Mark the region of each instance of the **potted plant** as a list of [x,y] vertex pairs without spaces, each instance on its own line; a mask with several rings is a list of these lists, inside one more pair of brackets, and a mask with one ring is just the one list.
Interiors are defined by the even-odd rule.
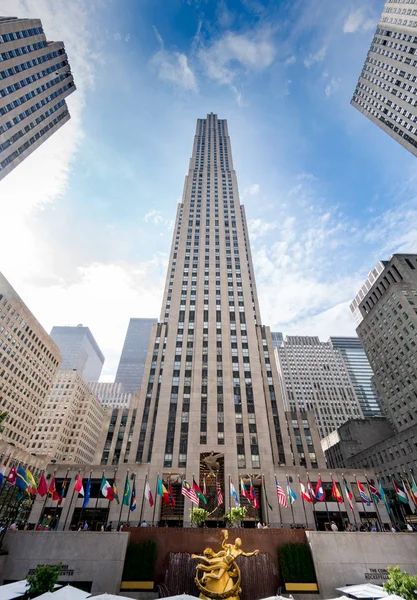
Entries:
[[133,591],[138,590],[152,590],[154,587],[154,579],[156,559],[156,542],[149,540],[138,543],[130,543],[127,548],[121,585],[121,589]]
[[246,517],[247,511],[246,507],[242,506],[237,506],[239,507],[231,508],[224,516],[224,518],[228,523],[231,527],[234,527],[237,522],[240,521]]
[[317,592],[318,589],[313,561],[308,544],[296,543],[291,543],[283,546],[279,549],[279,561],[286,591],[307,592]]
[[199,508],[195,507],[197,508],[191,508],[190,511],[190,516],[191,522],[198,526],[198,527],[202,527],[207,519],[209,512],[203,508]]

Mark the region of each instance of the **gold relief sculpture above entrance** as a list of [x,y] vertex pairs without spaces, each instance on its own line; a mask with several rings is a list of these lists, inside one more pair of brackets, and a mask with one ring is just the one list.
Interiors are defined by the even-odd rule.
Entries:
[[220,459],[224,458],[224,453],[219,453],[215,454],[213,450],[210,453],[205,455],[200,455],[202,456],[201,461],[210,476],[218,474],[221,468],[221,464]]
[[250,557],[259,553],[259,549],[248,553],[241,550],[242,542],[240,538],[236,538],[234,543],[227,543],[228,537],[228,530],[222,530],[222,549],[216,553],[210,548],[206,548],[201,556],[193,554],[191,558],[200,560],[196,567],[196,574],[195,581],[200,593],[199,598],[206,600],[239,600],[241,589],[241,576],[239,567],[236,563],[236,559],[240,556]]

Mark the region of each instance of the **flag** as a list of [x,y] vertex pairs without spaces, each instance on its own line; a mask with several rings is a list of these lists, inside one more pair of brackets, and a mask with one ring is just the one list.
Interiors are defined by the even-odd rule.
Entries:
[[282,488],[279,484],[277,480],[276,481],[276,487],[278,500],[279,504],[283,506],[284,508],[288,508],[288,501],[287,497]]
[[270,510],[274,510],[273,509],[268,500],[268,498],[265,483],[264,478],[263,481],[263,486],[265,498],[266,503]]
[[316,485],[315,494],[316,500],[319,502],[324,501],[326,496],[324,491],[321,479],[320,475]]
[[91,489],[91,474],[90,477],[88,479],[85,492],[85,495],[82,507],[83,509],[87,507],[88,504],[90,499]]
[[310,503],[312,502],[312,500],[309,494],[307,493],[305,488],[303,484],[299,478],[299,482],[301,493],[302,499]]
[[79,472],[78,475],[77,475],[74,487],[74,490],[78,492],[80,495],[84,496],[84,492],[83,481],[81,476]]
[[40,497],[44,497],[48,492],[48,488],[44,473],[43,471],[38,485],[38,494]]
[[51,495],[52,499],[52,501],[57,501],[61,498],[60,497],[57,492],[55,482],[55,477],[53,476],[50,483],[48,491],[48,494]]
[[127,473],[126,477],[122,504],[126,506],[130,506],[130,497],[131,493],[130,484]]
[[66,492],[68,484],[67,476],[68,474],[68,470],[67,472],[64,479],[64,480],[62,484],[60,498],[58,505],[61,505],[66,495]]
[[[410,508],[414,514],[415,510],[415,505],[412,499],[412,494],[410,488],[406,485],[408,484],[408,480],[407,479],[405,483],[401,477],[401,482],[409,504]],[[409,494],[411,494],[411,498],[410,496]]]
[[23,466],[19,465],[16,472],[16,485],[17,487],[21,492],[28,491],[29,484],[26,477],[26,473]]
[[10,470],[6,481],[8,482],[10,486],[14,486],[16,483],[16,481],[17,473],[15,465],[13,464]]
[[288,478],[286,479],[287,493],[290,506],[291,505],[294,503],[297,498],[296,494],[295,494],[290,485],[289,482]]
[[172,507],[173,508],[175,507],[176,503],[176,501],[172,483],[172,481],[169,481],[168,491],[169,493],[169,500]]
[[100,487],[101,492],[104,497],[110,501],[114,500],[114,493],[113,488],[109,483],[103,474]]
[[411,487],[412,493],[415,503],[417,503],[417,486],[413,475],[411,472]]
[[[135,480],[134,478],[133,486],[130,503],[130,511],[134,511],[136,508],[136,489]],[[153,505],[153,501],[152,499],[152,503]]]
[[198,498],[205,504],[207,504],[207,501],[198,485],[195,481],[194,476],[193,478],[193,486],[192,486]]
[[241,492],[244,497],[249,501],[251,501],[251,498],[249,493],[246,488],[242,478],[241,479]]
[[381,497],[380,493],[376,487],[374,487],[367,479],[367,483],[369,491],[375,503],[378,504],[381,499]]
[[218,505],[219,507],[222,503],[223,505],[223,497],[220,483],[217,476],[216,477],[216,481],[217,497]]
[[392,483],[398,499],[401,502],[405,504],[408,504],[407,496],[405,492],[398,487],[395,481],[396,480],[392,480]]
[[353,510],[353,505],[352,501],[353,499],[353,495],[348,486],[347,482],[343,476],[343,483],[346,495],[347,495],[348,499],[348,503],[351,510],[352,512]]
[[331,494],[334,500],[340,504],[343,503],[343,498],[340,491],[338,486],[332,476],[332,489]]
[[370,506],[371,502],[367,495],[366,494],[364,489],[362,485],[359,481],[360,480],[356,480],[357,485],[360,495],[362,501],[366,503],[367,506]]
[[160,479],[158,475],[157,484],[157,495],[161,495],[163,502],[168,504],[170,503],[169,499],[169,495],[167,490],[161,478]]
[[308,494],[311,499],[311,500],[314,505],[317,501],[316,495],[313,487],[310,480],[309,481],[309,477],[307,481],[307,486]]
[[150,506],[151,508],[154,504],[153,496],[152,494],[149,483],[148,479],[146,479],[144,494],[146,499],[147,499]]
[[387,513],[390,514],[390,509],[384,490],[380,481],[379,479],[378,481],[379,491],[381,498],[385,505],[387,510]]
[[182,484],[181,493],[188,498],[192,502],[198,506],[199,502],[195,491],[193,490],[188,482],[184,480]]
[[117,503],[117,504],[121,504],[120,503],[117,486],[116,483],[116,478],[114,477],[112,488],[113,488],[113,499],[115,499]]
[[203,494],[206,498],[207,496],[206,481],[206,477],[204,476],[203,490]]
[[32,474],[29,469],[27,469],[26,474],[26,480],[28,484],[27,492],[31,494],[36,494],[37,492],[37,485],[35,480]]
[[259,508],[259,503],[254,486],[253,485],[252,478],[250,478],[250,493],[249,491],[250,499],[251,503],[254,508]]

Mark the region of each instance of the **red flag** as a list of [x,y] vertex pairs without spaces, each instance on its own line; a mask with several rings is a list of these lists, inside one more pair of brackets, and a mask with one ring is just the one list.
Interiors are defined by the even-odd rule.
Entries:
[[59,501],[61,497],[60,496],[57,492],[55,484],[55,479],[56,478],[52,477],[50,485],[48,491],[48,495],[49,493],[52,497],[52,501]]
[[14,486],[16,484],[17,472],[15,465],[12,465],[12,466],[8,475],[7,480],[7,484],[8,482],[10,486]]
[[38,494],[42,497],[44,497],[48,492],[48,488],[44,473],[43,471],[38,485]]
[[84,496],[84,494],[83,481],[81,476],[80,473],[78,473],[74,487],[75,492],[76,491],[83,496]]
[[171,506],[174,508],[176,504],[175,496],[174,495],[173,486],[171,481],[169,481],[169,497]]
[[332,486],[332,490],[331,494],[335,501],[339,503],[343,503],[343,498],[336,483],[334,479],[332,478],[333,485]]
[[250,492],[249,490],[250,501],[253,507],[255,508],[259,508],[259,502],[253,485],[252,478],[250,480]]
[[300,479],[299,478],[299,482],[301,493],[303,500],[308,501],[306,502],[310,503],[312,502],[312,498],[310,496],[306,491],[304,486]]
[[310,497],[313,504],[317,502],[315,491],[311,482],[308,477],[307,483],[307,487],[308,493]]

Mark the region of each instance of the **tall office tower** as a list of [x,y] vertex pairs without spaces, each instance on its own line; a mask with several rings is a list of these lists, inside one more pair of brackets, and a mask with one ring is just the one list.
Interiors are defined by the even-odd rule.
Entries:
[[130,405],[134,395],[125,391],[122,383],[97,382],[93,382],[88,385],[92,392],[97,396],[104,407],[119,408],[128,408]]
[[339,350],[345,363],[364,417],[381,416],[382,412],[379,399],[374,388],[372,380],[373,376],[373,372],[360,341],[358,337],[335,337],[331,336],[329,340],[333,348]]
[[352,312],[359,310],[362,316],[362,320],[356,329],[374,373],[374,383],[383,406],[385,414],[397,432],[402,431],[416,423],[417,407],[417,375],[416,371],[417,357],[416,335],[417,327],[417,254],[395,254],[385,263],[385,267],[361,301],[355,300],[351,305]]
[[19,448],[26,449],[61,360],[59,349],[3,275],[0,272],[0,412],[9,412],[0,437],[4,440],[12,443]]
[[417,48],[417,11],[412,9],[413,0],[387,0],[386,2],[351,103],[356,108],[409,151],[417,157],[417,88],[415,84],[417,77],[416,73],[417,59],[415,55]]
[[314,411],[320,435],[324,437],[350,418],[357,418],[363,416],[347,367],[339,351],[333,348],[331,342],[320,342],[319,337],[305,336],[287,336],[283,345],[275,350],[282,388],[284,403],[286,410]]
[[132,442],[137,462],[152,462],[168,470],[179,469],[192,479],[192,473],[203,473],[200,464],[209,464],[211,451],[217,456],[222,480],[225,472],[238,480],[238,474],[259,471],[273,473],[274,465],[292,463],[287,429],[269,328],[261,325],[261,321],[244,208],[240,204],[226,121],[211,113],[204,119],[198,119],[192,157],[185,183],[182,201],[178,207],[161,314],[160,322],[153,326],[141,392],[142,415],[138,413]]
[[53,326],[51,333],[51,337],[58,347],[62,356],[62,362],[60,368],[63,370],[74,370],[78,371],[82,378],[89,382],[96,382],[100,377],[105,358],[93,336],[89,328],[82,325],[74,326]]
[[271,335],[273,347],[274,349],[282,345],[283,343],[283,336],[282,332],[271,332]]
[[78,372],[70,370],[59,370],[56,375],[31,438],[29,449],[36,454],[47,454],[56,461],[62,463],[76,463],[83,464],[92,462],[102,428],[105,410],[97,397],[93,394],[88,385],[82,378]]
[[126,392],[133,393],[141,388],[141,387],[151,334],[152,326],[157,323],[157,319],[149,318],[131,318],[128,327],[115,379],[115,383],[122,383]]
[[11,17],[0,17],[0,181],[47,139],[57,131],[70,117],[65,98],[75,90],[74,83],[63,42],[47,42],[40,19],[22,19]]

